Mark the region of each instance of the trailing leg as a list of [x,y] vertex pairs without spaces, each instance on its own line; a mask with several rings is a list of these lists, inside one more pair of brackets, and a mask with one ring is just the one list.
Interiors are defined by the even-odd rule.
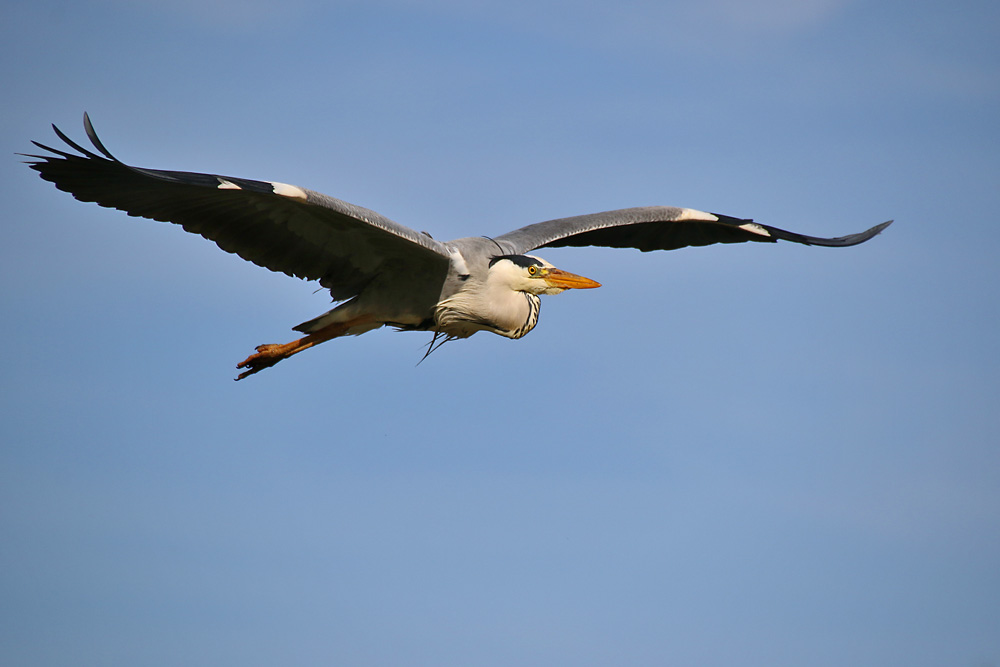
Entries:
[[241,380],[275,364],[301,351],[328,340],[348,334],[352,328],[371,324],[375,320],[370,315],[364,315],[345,322],[336,322],[328,325],[299,339],[283,344],[266,344],[258,346],[255,353],[237,365],[237,369],[247,369],[234,379]]

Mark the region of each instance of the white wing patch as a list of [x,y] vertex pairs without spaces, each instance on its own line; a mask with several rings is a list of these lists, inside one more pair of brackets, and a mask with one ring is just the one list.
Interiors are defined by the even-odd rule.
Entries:
[[216,177],[219,182],[218,189],[230,189],[241,190],[242,188],[236,184],[221,177]]
[[449,248],[450,261],[456,272],[460,275],[469,275],[470,273],[464,257],[458,249],[454,248]]
[[739,226],[739,228],[749,232],[768,237],[772,236],[765,228],[758,224],[754,223],[747,223]]
[[307,198],[306,192],[302,189],[296,186],[278,182],[270,182],[274,193],[282,196],[306,200]]
[[677,219],[681,221],[686,220],[694,220],[715,222],[719,220],[718,217],[710,213],[687,208],[681,208],[681,216]]

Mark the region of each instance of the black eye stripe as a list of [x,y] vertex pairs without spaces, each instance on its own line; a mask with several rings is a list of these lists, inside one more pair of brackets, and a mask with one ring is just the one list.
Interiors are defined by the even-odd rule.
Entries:
[[492,258],[489,263],[490,267],[498,261],[505,259],[510,261],[516,265],[526,269],[531,266],[542,267],[543,265],[536,259],[522,255],[500,255]]

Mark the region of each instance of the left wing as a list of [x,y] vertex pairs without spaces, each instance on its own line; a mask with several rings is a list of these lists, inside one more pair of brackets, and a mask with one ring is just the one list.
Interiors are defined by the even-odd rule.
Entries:
[[45,179],[80,200],[122,210],[131,215],[172,223],[215,242],[220,248],[273,271],[320,282],[338,301],[351,298],[388,266],[416,275],[433,274],[443,280],[449,265],[449,253],[444,244],[372,211],[307,189],[281,183],[199,173],[136,168],[119,161],[103,145],[85,113],[84,122],[87,135],[101,156],[80,146],[54,126],[55,134],[80,155],[32,142],[54,155],[28,155],[36,160],[28,164]]
[[717,243],[772,242],[783,240],[809,245],[839,247],[855,245],[868,240],[890,225],[890,220],[860,233],[834,238],[822,238],[803,235],[756,223],[750,219],[743,219],[684,208],[655,206],[624,209],[552,220],[523,227],[496,238],[496,242],[511,254],[522,254],[536,248],[574,246],[599,246],[621,248],[635,248],[644,252],[656,250],[671,250],[689,246],[703,246]]

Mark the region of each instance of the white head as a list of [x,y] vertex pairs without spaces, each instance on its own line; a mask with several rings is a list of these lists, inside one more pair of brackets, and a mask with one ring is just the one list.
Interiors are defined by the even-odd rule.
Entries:
[[538,257],[525,255],[506,255],[493,258],[489,265],[489,282],[497,281],[514,291],[518,291],[536,295],[547,294],[558,294],[568,289],[584,289],[600,287],[600,283],[581,276],[557,269],[545,260]]

